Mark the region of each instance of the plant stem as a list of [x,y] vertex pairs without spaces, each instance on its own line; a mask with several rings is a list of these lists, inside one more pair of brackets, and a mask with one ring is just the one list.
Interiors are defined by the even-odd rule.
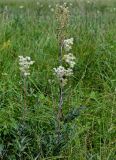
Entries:
[[62,111],[63,99],[63,89],[60,85],[59,91],[60,89],[59,96],[59,107],[58,116],[61,121],[63,115]]
[[24,114],[22,115],[25,115],[26,111],[27,102],[26,101],[27,89],[26,82],[26,78],[24,76]]
[[[58,143],[60,141],[61,127],[60,122],[63,116],[62,110],[63,100],[63,88],[60,84],[59,86],[59,99],[58,112],[57,116],[58,124]],[[61,41],[59,44],[59,65],[63,66],[62,65],[62,52],[63,46]]]
[[62,40],[59,44],[59,65],[62,65],[62,51],[63,49]]
[[[58,114],[59,120],[63,119],[62,118],[62,112],[63,98],[63,88],[60,84],[59,89],[59,101]],[[59,65],[63,66],[62,65],[62,54],[63,47],[62,43],[63,44],[61,39],[61,42],[59,44]]]

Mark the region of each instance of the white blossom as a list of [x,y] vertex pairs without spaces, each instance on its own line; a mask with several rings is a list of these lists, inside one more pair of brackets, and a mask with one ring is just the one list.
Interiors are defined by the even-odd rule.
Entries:
[[60,84],[63,88],[67,83],[67,79],[66,78],[67,70],[62,66],[57,67],[59,68],[54,68],[54,70],[55,74],[60,82]]
[[70,68],[73,68],[75,64],[75,59],[76,59],[74,55],[71,53],[64,55],[64,58],[65,62],[69,64]]
[[64,77],[66,74],[66,69],[62,66],[57,67],[59,68],[54,68],[55,73],[59,79]]
[[70,51],[72,48],[73,42],[73,38],[68,39],[64,40],[63,45],[64,45],[64,49],[67,51]]
[[[63,59],[65,62],[66,63],[69,65],[65,67],[67,68],[63,67],[65,66],[60,66],[56,68],[54,68],[54,73],[57,77],[60,83],[60,86],[64,87],[67,83],[68,79],[69,76],[70,78],[73,74],[73,70],[75,63],[76,65],[75,60],[76,59],[75,56],[71,53],[69,53],[65,55],[64,54]],[[69,38],[71,39],[67,39],[63,41],[63,46],[64,48],[67,52],[71,50],[72,48],[73,42],[73,38]]]
[[19,68],[23,76],[26,77],[30,75],[30,73],[29,69],[32,64],[33,66],[34,61],[31,61],[31,58],[27,56],[26,57],[20,56],[19,57],[19,62],[20,68]]
[[69,77],[73,75],[73,70],[70,68],[66,69],[62,66],[57,67],[59,68],[54,68],[54,70],[55,74],[60,82],[60,85],[64,87],[67,83],[68,79],[67,81],[67,77]]

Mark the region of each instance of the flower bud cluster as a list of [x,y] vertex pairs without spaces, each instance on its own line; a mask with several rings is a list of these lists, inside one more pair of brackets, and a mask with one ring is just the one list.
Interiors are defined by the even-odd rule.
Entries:
[[30,75],[30,73],[29,69],[32,64],[33,66],[34,61],[31,61],[31,58],[27,56],[26,57],[20,56],[19,57],[19,62],[20,68],[19,68],[23,76],[26,77]]
[[66,27],[68,22],[69,16],[69,8],[68,8],[66,3],[62,4],[64,5],[56,5],[56,18],[60,26],[60,29],[62,29]]

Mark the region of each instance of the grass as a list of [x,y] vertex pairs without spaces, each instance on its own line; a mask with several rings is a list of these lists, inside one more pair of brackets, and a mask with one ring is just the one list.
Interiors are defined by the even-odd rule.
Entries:
[[[58,52],[56,34],[57,26],[54,13],[52,9],[56,5],[56,1],[40,1],[38,6],[35,1],[1,0],[0,5],[0,87],[0,159],[7,160],[56,160],[60,159],[65,160],[116,160],[116,139],[115,141],[116,133],[115,119],[116,107],[116,55],[116,23],[115,19],[116,15],[116,3],[114,0],[108,1],[90,1],[90,4],[85,1],[72,1],[72,6],[67,0],[70,10],[70,25],[68,28],[68,37],[74,37],[74,43],[73,52],[77,59],[76,65],[74,71],[74,76],[65,90],[65,96],[63,108],[64,115],[67,117],[67,122],[62,122],[62,131],[60,144],[56,141],[56,120],[55,116],[58,104],[58,86],[54,82],[50,85],[48,81],[50,79],[54,79],[52,69],[57,66]],[[25,119],[22,119],[23,109],[23,102],[22,81],[20,77],[18,58],[19,55],[29,55],[35,63],[31,68],[31,75],[28,80],[27,108],[25,116]],[[72,112],[76,110],[79,113],[73,118]],[[8,9],[6,12],[4,8],[7,4]],[[19,5],[24,5],[24,8],[20,9]],[[84,106],[82,110],[79,112],[80,106]]]

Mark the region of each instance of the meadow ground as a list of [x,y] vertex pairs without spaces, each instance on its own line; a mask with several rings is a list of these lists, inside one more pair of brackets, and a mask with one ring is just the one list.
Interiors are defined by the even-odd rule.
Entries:
[[[57,31],[57,25],[54,10],[55,6],[58,1],[47,0],[27,0],[0,0],[0,160],[7,160],[64,160],[115,160],[116,158],[116,104],[116,1],[114,0],[107,1],[103,0],[87,1],[66,1],[70,11],[70,21],[67,32],[67,36],[74,38],[73,52],[76,57],[76,65],[74,69],[74,74],[69,83],[65,88],[64,95],[63,113],[67,120],[61,122],[61,137],[59,143],[57,140],[56,114],[58,106],[58,86],[51,80],[54,80],[53,70],[58,64],[58,48],[56,35]],[[26,110],[24,110],[23,99],[23,82],[20,75],[18,60],[18,55],[30,56],[35,62],[31,69],[31,74],[27,81],[28,85],[27,95],[26,99],[27,103]],[[76,115],[74,112],[76,109]]]

